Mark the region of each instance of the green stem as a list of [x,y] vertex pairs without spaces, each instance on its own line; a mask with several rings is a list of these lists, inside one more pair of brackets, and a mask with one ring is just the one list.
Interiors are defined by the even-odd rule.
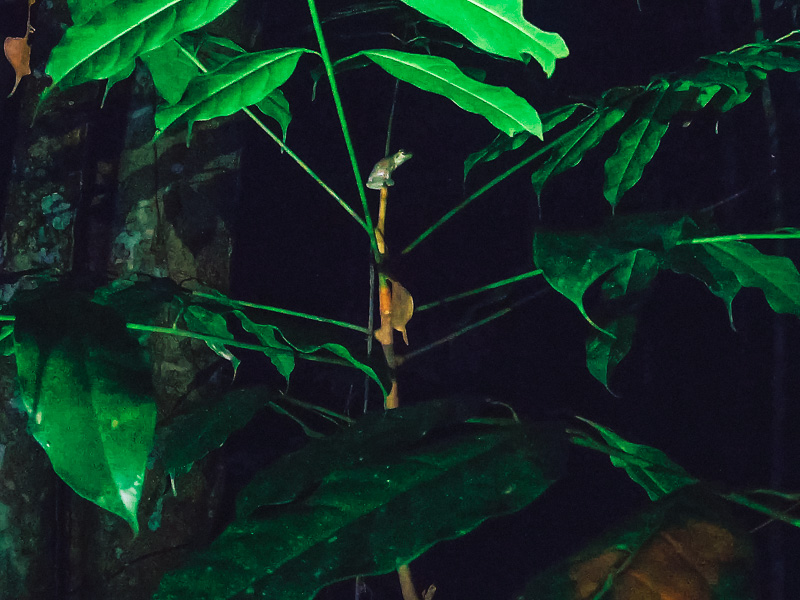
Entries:
[[531,296],[521,299],[509,306],[493,313],[485,318],[468,325],[442,338],[406,354],[402,358],[403,363],[421,354],[450,341],[470,331],[488,323],[508,313],[524,303],[540,295],[540,292]]
[[679,240],[675,245],[697,244],[718,243],[734,241],[749,240],[778,239],[800,239],[800,231],[795,232],[783,233],[747,234],[734,234],[690,239],[684,240]]
[[314,321],[326,323],[357,331],[364,334],[369,334],[370,330],[366,328],[350,323],[322,317],[315,315],[249,302],[236,300],[221,296],[196,291],[192,292],[193,296],[205,298],[227,305],[251,308],[288,315]]
[[730,501],[764,514],[772,518],[792,525],[796,527],[800,527],[800,518],[787,515],[768,506],[755,501],[741,494],[735,493],[728,493],[721,496]]
[[[371,237],[374,237],[372,230],[350,206],[334,191],[296,154],[276,135],[248,108],[243,108],[242,111],[261,129],[291,158],[335,200],[342,206]],[[176,42],[181,51],[195,64],[202,73],[207,73],[208,69],[190,52],[180,44]]]
[[200,340],[209,343],[262,352],[266,350],[277,353],[290,354],[298,358],[315,362],[320,362],[351,367],[351,363],[343,360],[330,358],[308,354],[287,349],[286,350],[255,344],[240,342],[226,338],[201,334],[185,330],[173,328],[145,325],[133,323],[127,323],[126,327],[131,330],[163,334]]
[[325,41],[314,0],[308,0],[309,10],[319,46],[320,52],[331,87],[332,95],[350,160],[357,188],[364,212],[364,218],[370,239],[370,243],[376,262],[380,257],[373,225],[353,146],[337,86],[332,63]]
[[526,166],[556,145],[560,137],[541,148],[532,155],[493,179],[468,197],[448,212],[409,244],[401,253],[405,254],[411,251],[432,233],[469,204],[493,187],[520,169]]
[[542,270],[539,269],[506,279],[478,288],[423,305],[416,308],[414,312],[420,312],[447,303],[458,300],[489,290],[507,285],[542,274]]

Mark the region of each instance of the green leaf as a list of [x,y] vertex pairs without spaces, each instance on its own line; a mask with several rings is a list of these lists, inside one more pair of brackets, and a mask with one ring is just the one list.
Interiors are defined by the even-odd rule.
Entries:
[[187,122],[189,126],[188,140],[191,134],[191,127],[194,122],[232,114],[241,109],[260,102],[281,85],[292,75],[300,56],[307,51],[298,47],[244,54],[235,57],[214,71],[198,75],[190,81],[181,100],[173,105],[157,107],[155,118],[156,126],[160,134],[173,124],[180,122]]
[[752,600],[752,592],[751,546],[749,538],[732,525],[726,514],[726,506],[719,498],[695,488],[690,488],[658,502],[623,525],[591,543],[582,551],[531,580],[517,600],[653,600],[657,599],[694,600]]
[[[225,317],[218,313],[197,305],[192,305],[187,308],[183,315],[184,320],[189,330],[198,333],[224,339],[234,340],[233,334],[229,331]],[[235,376],[241,361],[221,342],[207,340],[205,344],[220,357],[231,362]]]
[[[241,311],[234,310],[233,314],[240,320],[244,329],[256,335],[265,348],[264,352],[270,359],[281,374],[288,381],[294,366],[294,351],[307,355],[314,355],[318,353],[329,353],[343,360],[364,373],[376,382],[380,387],[384,395],[388,394],[387,380],[379,376],[373,368],[367,362],[357,359],[343,344],[328,342],[310,341],[319,336],[314,335],[312,327],[306,327],[306,331],[312,335],[302,342],[298,337],[293,337],[285,327],[280,328],[271,324],[260,324],[253,321]],[[279,316],[272,318],[280,320]],[[293,339],[287,339],[287,335]]]
[[97,12],[116,1],[114,0],[67,0],[67,3],[73,24],[77,25],[87,21]]
[[182,33],[196,29],[210,22],[233,5],[237,0],[117,0],[90,16],[89,20],[70,27],[52,52],[45,71],[53,79],[53,84],[65,88],[93,80],[106,79],[130,67],[136,57],[165,44]]
[[627,315],[603,325],[603,329],[613,335],[607,335],[594,329],[590,332],[586,343],[587,367],[591,375],[606,387],[610,393],[609,380],[613,372],[622,360],[630,351],[636,327],[636,317],[632,315]]
[[605,175],[604,196],[613,208],[617,205],[623,194],[639,181],[645,167],[653,157],[668,127],[670,118],[675,114],[682,103],[675,101],[677,95],[670,92],[668,82],[660,82],[647,90],[645,105],[637,111],[637,120],[621,134],[616,152],[605,162]]
[[[533,137],[526,131],[515,134],[512,138],[502,132],[486,147],[468,156],[464,164],[464,181],[466,181],[467,175],[476,165],[493,161],[503,154],[517,149]],[[543,133],[547,132],[570,117],[578,107],[578,103],[560,107],[541,116]]]
[[267,387],[254,387],[231,391],[223,396],[209,398],[193,405],[157,428],[153,452],[155,458],[160,459],[166,471],[174,475],[188,469],[191,465],[222,445],[233,432],[245,426],[257,411],[265,407],[275,395]]
[[615,101],[601,107],[592,115],[571,130],[563,134],[556,140],[544,164],[535,170],[532,176],[532,183],[536,194],[540,197],[545,184],[553,177],[577,165],[586,153],[597,145],[606,133],[618,123],[624,116],[634,98],[626,88],[616,99],[618,92],[613,89],[614,94],[607,92],[608,98],[615,97]]
[[556,59],[565,58],[569,54],[566,44],[558,34],[541,31],[523,18],[523,0],[403,0],[404,3],[428,16],[449,26],[480,48],[488,52],[528,63],[531,57],[539,63],[548,77],[553,73]]
[[[245,511],[207,550],[192,558],[185,567],[164,577],[155,599],[197,596],[219,600],[250,595],[288,600],[310,600],[319,589],[331,583],[359,575],[387,573],[416,558],[438,541],[463,536],[488,518],[517,511],[538,498],[560,474],[564,459],[563,433],[550,426],[527,427],[510,421],[503,425],[487,425],[435,419],[431,430],[431,408],[422,406],[369,415],[352,428],[310,444],[304,449],[280,460],[259,478],[259,493],[250,486],[242,492],[255,511]],[[287,472],[296,486],[290,490],[283,478]],[[351,450],[342,464],[340,446]],[[270,489],[271,482],[280,492]]]
[[724,267],[732,272],[742,286],[758,288],[762,290],[771,308],[776,312],[800,316],[800,274],[792,261],[788,258],[781,256],[764,255],[750,244],[743,242],[703,243],[706,251]]
[[110,308],[98,305],[79,295],[59,293],[52,289],[45,298],[21,303],[16,307],[15,336],[15,355],[24,404],[29,416],[28,429],[46,452],[56,473],[79,495],[128,521],[134,532],[138,531],[136,512],[143,488],[146,460],[152,444],[156,415],[155,404],[151,396],[151,375],[141,347],[127,332],[124,321]]
[[175,104],[181,99],[191,79],[197,75],[199,70],[197,65],[185,54],[176,40],[173,40],[140,56],[142,60],[148,68],[157,91],[169,104]]
[[276,121],[281,128],[283,141],[286,141],[288,125],[290,124],[292,117],[289,105],[282,91],[278,89],[269,94],[262,100],[255,105],[262,113]]
[[767,71],[772,70],[781,70],[792,73],[800,71],[800,57],[797,56],[800,51],[800,42],[794,41],[764,41],[747,45],[733,51],[719,53],[703,57],[706,61],[718,63],[723,65],[736,64],[746,69],[756,68]]
[[510,136],[525,130],[541,139],[542,125],[537,111],[526,101],[508,88],[489,85],[476,81],[464,75],[454,63],[442,57],[408,53],[392,50],[385,49],[360,52],[349,59],[353,59],[357,56],[364,56],[373,61],[391,75],[423,90],[445,96],[466,111],[481,115],[497,128]]
[[595,428],[612,448],[621,450],[623,454],[610,454],[611,463],[616,467],[624,469],[630,478],[646,491],[651,500],[657,500],[683,487],[697,483],[697,479],[693,477],[681,467],[672,461],[661,451],[650,446],[635,444],[624,439],[608,428],[581,417],[576,417]]

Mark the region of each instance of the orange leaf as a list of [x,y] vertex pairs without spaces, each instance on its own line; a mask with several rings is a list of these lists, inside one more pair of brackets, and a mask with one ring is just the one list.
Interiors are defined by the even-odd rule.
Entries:
[[404,342],[408,345],[408,339],[406,330],[406,326],[413,314],[414,306],[413,299],[410,293],[397,281],[391,280],[392,286],[391,315],[391,326],[403,335]]
[[33,30],[30,24],[30,7],[36,0],[29,0],[28,7],[28,19],[26,32],[24,37],[7,37],[4,42],[4,52],[7,59],[16,72],[16,78],[14,86],[8,97],[10,97],[16,90],[22,77],[31,74],[30,61],[31,48],[28,42],[28,37]]

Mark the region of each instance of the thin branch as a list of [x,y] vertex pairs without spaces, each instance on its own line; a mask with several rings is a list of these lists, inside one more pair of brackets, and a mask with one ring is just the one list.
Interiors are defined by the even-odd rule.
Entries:
[[415,312],[420,312],[447,303],[458,300],[486,291],[507,285],[542,274],[542,270],[538,269],[484,286],[465,292],[447,297],[443,299],[420,306],[415,309]]
[[718,243],[747,240],[763,240],[770,239],[774,240],[785,239],[800,239],[800,230],[796,231],[789,231],[785,233],[776,232],[759,234],[733,234],[689,239],[676,241],[676,245]]

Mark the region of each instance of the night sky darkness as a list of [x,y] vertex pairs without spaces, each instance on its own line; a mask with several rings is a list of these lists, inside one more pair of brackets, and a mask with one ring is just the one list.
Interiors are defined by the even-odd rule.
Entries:
[[[735,332],[731,329],[723,303],[692,277],[661,273],[643,303],[634,347],[612,378],[613,397],[586,372],[584,347],[588,326],[574,306],[535,277],[517,286],[416,315],[407,328],[412,350],[514,301],[531,298],[509,315],[410,361],[400,374],[403,404],[462,393],[477,393],[511,403],[520,414],[536,419],[567,419],[576,413],[612,428],[629,440],[658,447],[698,478],[737,488],[771,487],[778,476],[783,490],[800,490],[800,368],[800,321],[772,313],[760,291],[742,290],[734,303]],[[243,194],[236,199],[232,296],[359,323],[366,322],[369,267],[368,239],[347,214],[253,125],[243,122]],[[478,54],[460,53],[460,65],[491,68],[487,82],[510,86],[543,112],[567,103],[595,98],[609,87],[647,83],[654,74],[691,68],[698,57],[754,41],[750,0],[640,0],[591,1],[525,2],[526,16],[540,28],[561,33],[572,53],[547,81],[536,64],[497,63]],[[437,583],[437,598],[511,598],[531,574],[570,555],[595,536],[649,503],[643,491],[600,455],[577,449],[570,458],[570,474],[524,512],[492,521],[460,540],[441,543],[414,564],[419,586]],[[612,135],[573,169],[553,180],[542,194],[541,219],[525,168],[471,205],[410,254],[389,264],[419,305],[533,269],[531,246],[534,227],[590,228],[610,215],[602,193],[603,163],[617,145]],[[773,228],[768,134],[759,95],[726,115],[699,114],[687,126],[674,122],[642,179],[623,199],[617,214],[651,211],[697,211],[744,190],[744,194],[713,211],[722,232],[756,232]],[[390,197],[386,236],[390,250],[399,251],[463,197],[463,159],[492,140],[496,132],[482,118],[461,111],[447,100],[400,85],[390,147],[411,150],[415,157],[399,170]],[[307,71],[320,62],[311,55],[302,58],[297,73],[284,88],[293,112],[287,143],[335,189],[356,203],[352,177],[328,88],[320,84],[314,103]],[[339,84],[363,176],[382,155],[394,82],[376,66],[341,74]],[[800,77],[779,73],[770,76],[780,144],[778,179],[785,199],[783,226],[800,225],[798,150],[800,131]],[[761,598],[793,598],[800,585],[800,530],[774,524],[755,533]],[[256,47],[316,46],[304,2],[251,2],[250,9],[263,26]],[[388,33],[406,36],[389,14],[332,21],[326,29],[333,56],[340,57],[365,48],[402,48]],[[348,371],[301,365],[292,382],[294,393],[344,411],[353,378]],[[777,9],[765,0],[766,36],[772,40],[794,29],[789,1]],[[266,423],[260,421],[231,440],[230,455],[258,454]],[[782,364],[786,412],[774,449],[773,380]],[[465,191],[471,193],[514,162],[505,157],[470,174]],[[397,599],[394,576],[368,579],[376,600]],[[782,596],[775,582],[769,544],[780,546],[787,579]],[[276,452],[299,443],[297,434],[274,426]],[[263,361],[242,365],[244,382],[262,379]],[[323,600],[352,597],[352,582],[322,592]],[[784,251],[800,265],[800,242],[788,242]],[[750,530],[765,519],[742,511],[743,526]],[[346,2],[320,2],[323,17]],[[377,193],[368,189],[372,209],[377,212]],[[775,331],[785,337],[776,357]],[[777,455],[782,468],[777,475],[771,470]],[[769,242],[757,246],[764,252],[775,251]]]

